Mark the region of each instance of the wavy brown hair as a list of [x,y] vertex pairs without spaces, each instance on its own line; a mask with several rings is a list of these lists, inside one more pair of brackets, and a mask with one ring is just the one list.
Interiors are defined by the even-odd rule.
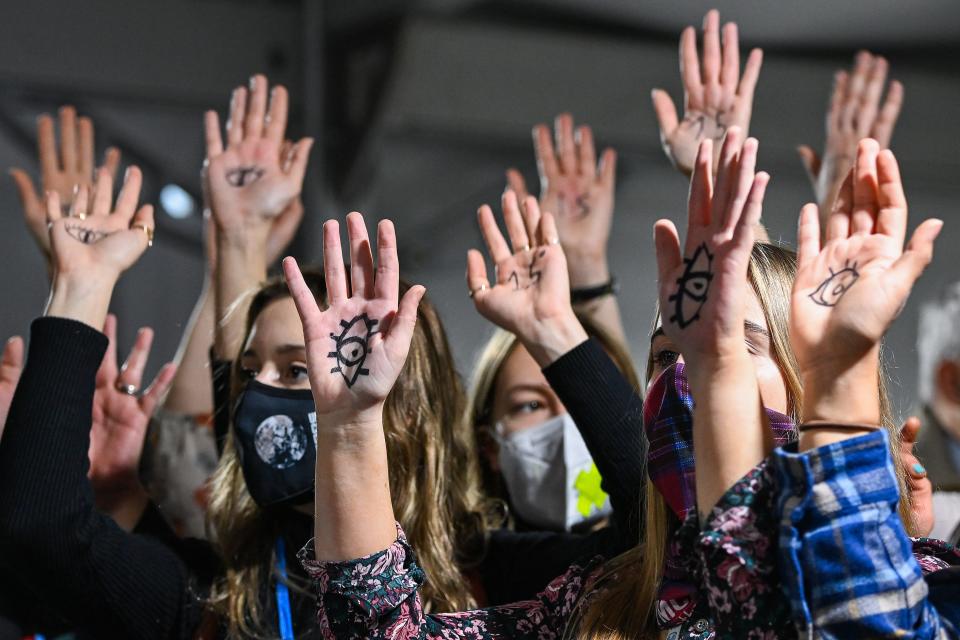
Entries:
[[[406,363],[384,406],[384,424],[389,466],[389,477],[394,511],[428,577],[420,592],[427,610],[454,611],[475,608],[477,604],[463,571],[480,560],[487,523],[479,483],[479,469],[471,435],[461,427],[465,398],[442,323],[426,296],[419,304],[417,323]],[[262,596],[274,574],[273,542],[282,531],[283,522],[260,509],[247,490],[231,431],[211,483],[211,498],[207,514],[211,537],[222,557],[226,572],[213,584],[210,607],[227,625],[230,637],[263,637],[265,633]],[[280,278],[267,282],[251,300],[243,345],[247,341],[257,317],[270,303],[290,296],[285,282]],[[327,304],[326,289],[322,273],[306,270],[303,277],[322,308]],[[234,363],[231,409],[243,385],[238,357]],[[401,282],[401,296],[410,286]]]
[[[663,574],[663,562],[669,540],[680,524],[652,483],[648,482],[645,493],[645,529],[641,543],[607,563],[602,576],[597,580],[594,592],[578,604],[576,613],[565,631],[565,637],[593,640],[656,640],[661,635],[655,624],[653,612]],[[790,344],[789,329],[791,294],[796,271],[796,257],[794,251],[771,244],[757,243],[753,247],[748,270],[749,282],[760,303],[770,335],[771,355],[786,383],[788,404],[787,413],[795,423],[803,422],[801,413],[803,390],[796,361]],[[878,383],[882,423],[890,437],[901,496],[899,511],[909,533],[913,528],[904,470],[899,463],[900,443],[899,430],[895,424],[882,370]],[[653,371],[652,351],[647,358],[646,376],[649,381]]]

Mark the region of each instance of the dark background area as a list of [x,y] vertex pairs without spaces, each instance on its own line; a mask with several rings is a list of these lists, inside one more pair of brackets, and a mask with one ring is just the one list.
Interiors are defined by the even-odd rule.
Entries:
[[[303,260],[318,261],[322,221],[357,209],[367,214],[369,224],[389,216],[399,228],[402,267],[408,278],[423,283],[442,313],[465,377],[474,354],[492,328],[473,311],[463,280],[466,250],[481,243],[474,221],[478,204],[499,201],[505,168],[515,165],[537,184],[529,128],[566,110],[593,127],[599,146],[615,146],[620,156],[611,262],[621,282],[620,300],[634,356],[645,359],[656,288],[651,224],[661,216],[683,219],[687,183],[662,155],[648,92],[658,86],[681,98],[677,56],[678,33],[687,24],[699,25],[708,7],[739,23],[742,49],[760,45],[766,50],[750,132],[761,140],[760,166],[773,175],[764,215],[772,237],[793,245],[797,211],[813,196],[795,149],[799,143],[822,147],[824,115],[834,70],[849,67],[856,49],[865,47],[889,57],[893,76],[905,84],[907,99],[892,143],[904,174],[914,225],[925,216],[947,220],[933,263],[888,339],[899,409],[909,410],[915,388],[917,307],[947,283],[960,278],[960,71],[960,5],[954,0],[855,2],[811,0],[802,3],[593,0],[515,1],[449,0],[400,1],[111,0],[4,2],[0,27],[0,164],[37,174],[34,118],[67,102],[95,120],[99,150],[113,144],[145,171],[147,200],[158,203],[156,245],[120,282],[112,304],[120,319],[120,346],[125,352],[138,326],[153,325],[157,334],[150,371],[172,356],[203,280],[199,194],[203,110],[215,107],[224,115],[231,89],[258,71],[291,89],[290,137],[317,136],[305,192],[307,215],[291,252]],[[6,178],[0,185],[0,257],[4,273],[0,337],[27,332],[30,320],[41,312],[47,292],[46,271],[23,223],[14,183]],[[175,219],[176,202],[159,196],[166,185],[179,186],[194,199]]]

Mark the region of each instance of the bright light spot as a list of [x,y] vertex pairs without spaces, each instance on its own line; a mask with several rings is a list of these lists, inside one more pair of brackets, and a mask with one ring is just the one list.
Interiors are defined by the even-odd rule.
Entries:
[[169,216],[176,219],[183,219],[192,215],[195,209],[195,204],[194,200],[189,193],[179,186],[175,184],[168,184],[161,189],[159,196],[160,204]]

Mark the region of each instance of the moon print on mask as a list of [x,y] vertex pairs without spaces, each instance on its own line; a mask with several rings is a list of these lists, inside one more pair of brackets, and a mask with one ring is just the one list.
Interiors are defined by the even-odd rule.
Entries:
[[283,415],[276,415],[267,418],[260,423],[255,432],[254,442],[256,451],[261,460],[275,469],[285,469],[291,467],[304,457],[307,449],[307,437],[305,431],[293,422],[289,416]]
[[341,320],[342,331],[340,335],[330,334],[335,350],[328,353],[328,357],[334,358],[338,364],[331,369],[331,373],[341,373],[349,388],[355,384],[359,376],[369,374],[369,370],[362,367],[365,359],[370,350],[369,342],[377,332],[376,328],[380,320],[369,318],[365,312],[349,321]]
[[830,274],[809,297],[818,305],[829,307],[835,306],[846,292],[856,281],[860,275],[856,268],[858,263],[846,261],[843,269],[836,272],[828,267]]
[[677,291],[668,297],[668,302],[674,303],[674,311],[669,320],[676,323],[681,329],[687,327],[699,318],[700,311],[706,301],[709,288],[713,276],[711,268],[713,256],[709,251],[705,243],[701,243],[690,258],[684,258],[685,269],[682,275],[676,281],[678,287]]

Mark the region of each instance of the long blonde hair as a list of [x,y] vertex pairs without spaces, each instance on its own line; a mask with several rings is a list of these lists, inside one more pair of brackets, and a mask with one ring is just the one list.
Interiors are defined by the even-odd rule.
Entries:
[[[471,435],[461,427],[465,398],[443,327],[433,306],[425,297],[420,303],[416,328],[405,367],[386,401],[384,415],[391,493],[395,513],[417,555],[417,560],[429,578],[420,591],[426,609],[436,611],[456,611],[477,607],[463,571],[480,560],[487,523],[479,483],[479,472]],[[262,597],[274,573],[273,543],[283,531],[284,522],[265,512],[252,500],[245,483],[231,430],[211,483],[211,497],[207,513],[210,536],[222,556],[225,572],[213,585],[209,606],[227,624],[230,637],[263,637],[266,633]],[[279,278],[266,283],[252,299],[246,323],[245,345],[258,315],[272,302],[289,297],[285,283]],[[305,270],[304,277],[321,306],[326,306],[326,289],[322,274]],[[238,361],[234,363],[232,399],[243,389]],[[401,294],[409,287],[401,283]]]
[[[596,583],[595,592],[578,604],[577,613],[567,628],[565,636],[593,640],[630,640],[655,639],[659,637],[653,612],[663,574],[664,558],[669,540],[680,523],[667,507],[664,498],[648,481],[645,493],[645,525],[642,543],[607,563],[603,574]],[[770,335],[771,355],[786,383],[788,405],[787,414],[797,423],[803,422],[801,414],[803,391],[798,368],[790,345],[789,328],[791,293],[796,270],[796,256],[792,250],[770,244],[758,243],[753,246],[747,277],[759,300]],[[884,376],[880,375],[879,386],[882,423],[890,436],[895,462],[899,460],[899,429],[894,422]],[[912,524],[908,499],[902,499],[899,508],[901,518],[910,532]],[[905,475],[900,465],[895,463],[902,496],[907,496]],[[652,352],[648,355],[646,375],[649,380],[653,370]]]

